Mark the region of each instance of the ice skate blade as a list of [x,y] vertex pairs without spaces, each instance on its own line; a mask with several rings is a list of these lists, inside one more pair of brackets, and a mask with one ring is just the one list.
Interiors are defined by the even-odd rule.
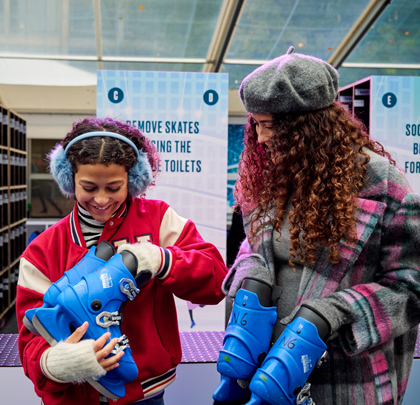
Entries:
[[[88,380],[89,384],[93,387],[101,394],[110,399],[117,400],[121,397],[114,394],[107,389],[101,384],[98,381],[94,380]],[[122,396],[126,395],[125,394],[125,389],[124,391]]]
[[32,333],[37,336],[41,336],[39,332],[36,329],[30,320],[25,315],[23,319],[23,323],[26,328]]
[[35,327],[41,337],[42,336],[52,347],[54,346],[58,343],[53,336],[49,334],[49,333],[38,319],[36,315],[35,314],[32,320],[33,327]]

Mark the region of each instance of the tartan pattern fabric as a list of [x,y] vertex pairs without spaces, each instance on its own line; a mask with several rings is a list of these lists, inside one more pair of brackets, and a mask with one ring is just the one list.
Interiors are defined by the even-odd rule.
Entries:
[[[334,311],[328,311],[328,303],[341,301],[347,311],[340,320],[332,320],[339,325],[338,336],[329,343],[329,361],[310,375],[311,391],[315,403],[356,405],[363,404],[401,404],[410,373],[420,318],[420,196],[412,191],[403,174],[384,158],[369,151],[371,160],[367,167],[364,186],[357,199],[357,209],[356,240],[342,240],[340,244],[340,262],[334,265],[327,261],[327,251],[320,251],[315,264],[304,268],[299,288],[297,307],[304,302],[322,311],[327,318],[334,315]],[[268,213],[263,228],[251,245],[245,240],[232,267],[223,284],[224,292],[233,298],[241,279],[250,274],[272,283],[275,278],[272,235],[273,227]],[[245,231],[249,232],[249,215],[244,218]],[[296,309],[290,316],[279,321],[283,323],[291,321]]]

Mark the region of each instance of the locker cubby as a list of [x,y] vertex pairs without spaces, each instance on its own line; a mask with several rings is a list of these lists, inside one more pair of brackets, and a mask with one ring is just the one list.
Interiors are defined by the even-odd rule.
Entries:
[[26,120],[13,111],[0,105],[0,320],[15,306],[16,288],[19,271],[19,258],[25,247],[26,239],[26,222],[27,160]]

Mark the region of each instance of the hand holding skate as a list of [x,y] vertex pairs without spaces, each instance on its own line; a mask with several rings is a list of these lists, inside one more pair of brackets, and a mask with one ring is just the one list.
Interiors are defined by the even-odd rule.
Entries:
[[251,381],[249,388],[252,394],[250,400],[246,405],[315,405],[310,395],[310,385],[307,380],[312,371],[324,361],[327,355],[325,342],[329,338],[331,327],[325,318],[308,307],[302,306],[297,313],[293,320],[286,328],[270,350],[261,366],[256,372]]
[[233,403],[250,397],[251,393],[247,387],[241,387],[236,380],[250,380],[262,362],[269,349],[272,330],[277,318],[276,307],[271,306],[271,288],[267,283],[251,278],[245,278],[240,289],[236,294],[231,316],[223,341],[223,347],[220,352],[216,368],[221,375],[221,381],[213,395],[216,404]]
[[110,332],[105,333],[95,341],[91,339],[86,340],[82,340],[83,336],[88,328],[88,322],[86,322],[74,331],[72,335],[67,338],[65,342],[61,342],[45,351],[42,356],[41,365],[43,371],[46,376],[55,381],[63,383],[79,383],[91,380],[96,380],[105,375],[107,371],[110,371],[118,367],[118,362],[124,353],[123,351],[114,356],[108,357],[114,348],[117,342],[116,337],[106,344],[110,336]]
[[133,300],[139,291],[134,276],[138,267],[137,258],[130,252],[124,251],[120,254],[115,254],[106,264],[95,271],[83,276],[79,282],[73,285],[69,285],[58,295],[55,307],[45,308],[37,308],[32,320],[34,328],[53,346],[71,336],[74,330],[81,326],[86,320],[90,323],[84,335],[85,339],[97,340],[106,332],[110,332],[110,339],[118,338],[118,340],[109,357],[118,355],[121,351],[125,351],[125,356],[119,359],[119,366],[109,371],[98,379],[89,380],[89,383],[105,396],[112,399],[117,399],[125,395],[124,383],[133,381],[137,377],[138,371],[126,336],[122,334],[121,323],[122,318],[121,314],[123,306],[128,299]]
[[128,251],[134,254],[138,262],[138,266],[135,277],[137,284],[139,287],[154,277],[163,278],[168,274],[172,260],[172,253],[167,249],[160,247],[149,242],[141,242],[143,243],[127,244],[119,245],[117,252],[120,253],[124,251]]
[[[51,285],[44,295],[42,308],[50,308],[56,305],[58,295],[70,284],[75,284],[81,280],[83,276],[89,274],[105,264],[115,253],[114,248],[108,241],[103,241],[97,246],[92,246],[83,258],[72,268],[64,273],[64,275],[57,281]],[[30,331],[36,335],[40,334],[33,325],[32,322],[33,317],[38,308],[33,308],[26,311],[23,319],[23,323]]]

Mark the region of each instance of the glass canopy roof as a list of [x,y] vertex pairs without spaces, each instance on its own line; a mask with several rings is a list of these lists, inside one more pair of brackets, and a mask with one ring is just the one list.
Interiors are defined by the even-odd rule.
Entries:
[[230,88],[238,88],[243,77],[266,61],[285,53],[291,44],[298,52],[308,54],[327,60],[340,71],[340,87],[370,75],[419,75],[420,61],[420,0],[160,0],[0,0],[0,83],[15,84],[62,84],[75,85],[96,84],[96,69],[229,72]]

